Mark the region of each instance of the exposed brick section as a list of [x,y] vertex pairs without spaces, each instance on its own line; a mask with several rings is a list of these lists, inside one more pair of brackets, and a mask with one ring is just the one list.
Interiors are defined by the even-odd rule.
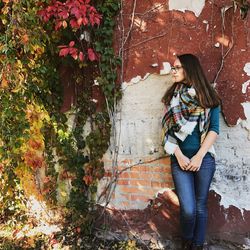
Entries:
[[[170,161],[168,157],[162,159],[151,162],[147,164],[143,164],[134,166],[129,168],[129,164],[132,162],[128,159],[122,161],[116,169],[123,172],[119,176],[117,180],[115,192],[115,199],[112,199],[111,204],[115,204],[116,207],[121,208],[126,207],[133,208],[133,204],[136,204],[138,209],[138,204],[142,207],[146,207],[149,203],[149,201],[155,198],[158,191],[164,188],[173,188],[173,183],[171,173],[170,165]],[[111,176],[111,172],[107,172],[105,176],[109,177]],[[127,168],[127,170],[123,171],[123,170]]]

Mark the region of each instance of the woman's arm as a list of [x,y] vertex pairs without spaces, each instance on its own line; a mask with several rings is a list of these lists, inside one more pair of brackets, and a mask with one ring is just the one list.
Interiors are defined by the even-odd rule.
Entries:
[[193,171],[197,171],[199,170],[204,156],[205,156],[209,149],[213,144],[215,142],[218,135],[216,132],[211,130],[212,131],[209,131],[200,148],[196,155],[194,155],[191,159],[189,164],[186,168],[186,170]]

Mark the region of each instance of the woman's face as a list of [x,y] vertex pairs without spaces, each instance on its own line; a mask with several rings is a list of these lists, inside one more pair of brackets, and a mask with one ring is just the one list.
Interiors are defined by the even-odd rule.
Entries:
[[176,82],[184,82],[185,80],[185,73],[183,68],[179,59],[177,58],[175,61],[171,70],[172,70],[173,81]]

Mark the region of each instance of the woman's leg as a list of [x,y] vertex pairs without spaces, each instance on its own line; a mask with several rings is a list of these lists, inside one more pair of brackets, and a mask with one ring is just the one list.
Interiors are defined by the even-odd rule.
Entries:
[[194,179],[195,185],[196,207],[196,222],[193,241],[195,246],[196,245],[203,245],[205,238],[207,222],[208,213],[207,208],[207,203],[209,190],[210,186],[215,170],[215,161],[213,157],[209,155],[209,157],[205,157],[203,160],[201,167],[199,171],[195,173]]
[[176,191],[180,204],[180,224],[182,232],[182,238],[185,240],[192,240],[194,235],[195,222],[196,216],[196,203],[195,199],[194,178],[194,173],[190,171],[184,171],[179,167],[178,163],[173,163],[171,164],[172,168],[172,173],[173,179],[175,186]]

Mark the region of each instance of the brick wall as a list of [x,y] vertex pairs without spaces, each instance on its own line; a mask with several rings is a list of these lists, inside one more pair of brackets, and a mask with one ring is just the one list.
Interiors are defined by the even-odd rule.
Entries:
[[[191,1],[144,1],[123,1],[123,17],[119,16],[116,38],[116,47],[120,46],[124,31],[129,38],[124,46],[124,64],[123,81],[128,81],[122,83],[123,95],[116,117],[115,131],[118,136],[104,157],[107,176],[101,182],[99,186],[99,195],[117,169],[122,170],[130,166],[135,166],[123,172],[114,188],[109,206],[120,209],[126,209],[126,220],[130,219],[131,224],[136,224],[135,217],[144,218],[137,225],[138,232],[142,231],[144,222],[146,229],[149,219],[157,228],[157,234],[161,231],[163,235],[173,232],[173,228],[165,229],[170,225],[176,224],[178,205],[171,208],[171,202],[165,199],[159,207],[162,212],[155,216],[148,206],[150,199],[154,199],[160,191],[173,187],[169,166],[169,159],[158,159],[164,156],[160,141],[161,119],[164,109],[161,103],[161,98],[170,83],[167,75],[159,75],[166,72],[170,62],[174,60],[174,54],[193,53],[199,57],[209,80],[216,82],[217,89],[222,98],[221,133],[216,143],[217,157],[217,168],[209,197],[209,208],[210,214],[208,232],[219,239],[225,239],[249,245],[250,203],[247,198],[250,192],[249,178],[250,174],[250,141],[249,133],[250,129],[249,60],[249,12],[245,20],[241,19],[239,8],[234,8],[230,0],[216,1],[199,1],[195,4]],[[113,152],[117,153],[117,162]],[[174,196],[173,192],[164,192]],[[135,212],[130,209],[140,209]]]
[[[104,157],[107,174],[101,182],[99,189],[100,194],[111,177],[117,170],[122,172],[119,176],[110,204],[116,208],[135,209],[143,209],[149,204],[149,200],[154,198],[160,190],[168,188],[173,188],[173,184],[171,175],[169,158],[165,156],[161,143],[161,118],[164,111],[164,106],[160,100],[171,83],[169,75],[151,75],[146,78],[133,82],[123,84],[123,95],[116,121],[116,134],[119,135],[117,147],[111,144],[110,148]],[[112,168],[112,148],[117,148],[118,156],[117,163]]]
[[[178,200],[172,189],[174,188],[171,173],[169,158],[165,156],[161,144],[161,118],[164,111],[164,107],[161,102],[161,97],[170,84],[168,75],[149,75],[146,79],[124,84],[124,93],[119,111],[117,115],[115,128],[118,136],[116,148],[112,143],[104,157],[106,172],[106,176],[102,179],[98,188],[98,198],[119,170],[120,174],[113,184],[109,202],[111,221],[113,221],[112,230],[120,230],[124,233],[132,229],[139,235],[142,230],[149,233],[160,232],[161,237],[165,238],[177,233],[178,225]],[[249,231],[250,207],[249,197],[250,191],[249,177],[250,173],[250,163],[249,158],[250,146],[249,133],[245,126],[244,121],[239,120],[237,126],[229,127],[225,122],[221,113],[220,120],[220,134],[215,145],[217,155],[216,159],[217,169],[213,180],[209,197],[209,215],[208,236],[214,239],[222,239],[243,244],[249,245],[247,233]],[[117,164],[112,164],[114,148],[117,152]],[[103,195],[99,203],[105,204],[107,196]],[[117,228],[118,223],[122,229]],[[153,225],[158,229],[152,229]]]
[[[117,184],[111,201],[111,205],[119,209],[143,209],[149,204],[151,200],[157,197],[158,192],[167,188],[173,188],[173,184],[172,179],[169,161],[168,157],[165,158],[151,161],[150,163],[146,163],[134,166],[128,169],[128,164],[132,161],[128,160],[121,162],[120,163],[117,169],[122,171],[117,180]],[[108,181],[111,175],[112,177],[112,172],[107,172],[106,177]]]

